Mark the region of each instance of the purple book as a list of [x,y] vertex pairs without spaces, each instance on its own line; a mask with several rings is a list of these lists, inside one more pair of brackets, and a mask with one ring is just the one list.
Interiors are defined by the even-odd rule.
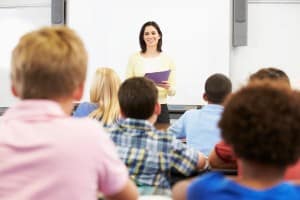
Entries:
[[164,81],[167,81],[169,77],[170,73],[171,70],[165,70],[167,71],[163,71],[148,73],[146,73],[144,77],[148,78],[149,79],[150,79],[156,83],[160,83]]

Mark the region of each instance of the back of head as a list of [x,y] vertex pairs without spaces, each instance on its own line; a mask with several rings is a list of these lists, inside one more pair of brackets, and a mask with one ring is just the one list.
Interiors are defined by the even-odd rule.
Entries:
[[91,113],[89,116],[93,118],[97,118],[97,119],[101,118],[101,121],[105,124],[109,124],[118,118],[119,114],[118,92],[121,82],[120,78],[114,70],[110,68],[98,68],[94,76],[90,90],[90,101],[94,103],[98,104],[98,109]]
[[135,78],[130,78],[124,81],[119,90],[118,96],[119,100],[120,107],[123,114],[127,117],[137,119],[148,119],[153,115],[156,103],[158,102],[158,92],[156,87],[154,83],[150,80],[143,77],[133,77]]
[[224,75],[222,74],[213,74],[206,80],[205,85],[205,93],[207,97],[209,102],[216,104],[221,104],[229,93],[231,93],[232,89],[232,85],[230,79]]
[[285,85],[279,85],[275,83],[265,81],[252,83],[236,92],[226,103],[224,111],[219,124],[222,136],[226,142],[232,146],[237,157],[249,161],[280,168],[284,168],[288,165],[293,163],[298,160],[300,153],[300,96],[299,92],[293,91]]
[[290,86],[290,83],[289,78],[285,72],[279,69],[271,67],[267,68],[263,68],[254,73],[255,74],[250,75],[249,80],[249,82],[251,82],[259,80],[268,80],[272,81],[281,82],[284,84],[288,84],[286,85]]
[[23,36],[13,51],[12,57],[11,76],[13,84],[19,97],[23,99],[54,99],[69,96],[80,84],[84,83],[87,65],[87,54],[83,44],[79,37],[69,28],[61,26],[62,27],[46,27],[29,33]]

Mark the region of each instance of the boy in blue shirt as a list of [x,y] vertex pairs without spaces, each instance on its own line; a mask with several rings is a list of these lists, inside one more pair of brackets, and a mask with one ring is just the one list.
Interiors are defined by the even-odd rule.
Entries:
[[232,86],[231,82],[229,78],[222,74],[213,74],[206,80],[205,85],[205,92],[203,95],[203,99],[209,103],[203,106],[202,108],[198,110],[194,109],[187,111],[168,129],[171,133],[175,134],[178,139],[186,139],[187,145],[190,147],[194,148],[208,156],[211,151],[216,143],[220,141],[220,131],[217,125],[223,111],[223,107],[222,105],[223,101],[226,97],[232,90]]
[[283,182],[283,175],[288,166],[294,163],[299,159],[300,149],[300,93],[292,90],[284,84],[265,82],[255,82],[240,90],[230,98],[226,105],[219,124],[224,141],[231,146],[237,158],[241,171],[240,175],[236,178],[227,178],[218,173],[209,173],[198,178],[191,183],[180,183],[174,187],[174,200],[186,199],[190,200],[199,199],[257,199],[255,200],[269,199],[284,200],[282,199],[296,200],[300,199],[300,187],[287,182]]

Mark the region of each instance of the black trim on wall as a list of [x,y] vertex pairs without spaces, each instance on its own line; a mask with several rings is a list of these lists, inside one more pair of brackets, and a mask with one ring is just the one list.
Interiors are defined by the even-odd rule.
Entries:
[[66,24],[66,11],[67,5],[66,0],[51,0],[51,21],[52,25],[62,25]]
[[0,117],[7,109],[7,107],[0,107]]

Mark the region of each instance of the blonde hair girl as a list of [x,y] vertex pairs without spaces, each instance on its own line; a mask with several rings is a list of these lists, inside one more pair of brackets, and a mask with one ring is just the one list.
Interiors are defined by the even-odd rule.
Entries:
[[97,69],[93,78],[92,83],[90,90],[90,103],[84,103],[80,104],[76,110],[73,115],[76,117],[82,117],[87,116],[98,120],[102,122],[104,126],[108,126],[115,122],[119,117],[120,112],[118,100],[118,95],[117,97],[119,87],[121,83],[120,78],[114,70],[110,68],[103,67]]
[[119,111],[118,95],[117,97],[118,91],[121,81],[116,72],[110,68],[98,68],[94,76],[92,84],[90,90],[90,102],[98,104],[98,108],[89,114],[89,117],[98,119],[104,123],[105,125],[113,123],[119,116],[120,110]]

